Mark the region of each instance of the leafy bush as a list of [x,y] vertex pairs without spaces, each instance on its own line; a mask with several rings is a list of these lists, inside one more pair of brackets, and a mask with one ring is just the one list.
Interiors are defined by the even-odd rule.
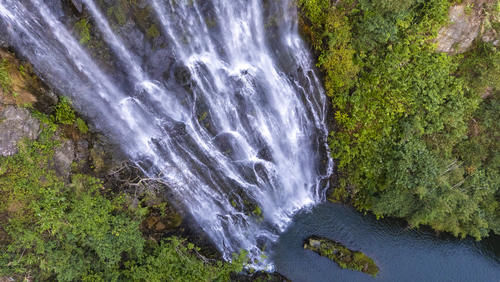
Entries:
[[236,257],[232,264],[219,262],[215,264],[206,261],[199,255],[196,247],[178,238],[170,238],[158,244],[143,238],[139,226],[148,211],[144,208],[129,208],[124,196],[120,194],[111,194],[109,199],[102,194],[104,188],[99,180],[87,175],[72,175],[70,184],[64,183],[51,168],[52,157],[58,145],[53,136],[58,127],[42,114],[37,114],[44,127],[39,140],[21,142],[18,154],[8,157],[0,157],[0,236],[6,240],[0,240],[0,276],[30,277],[34,280],[83,281],[112,281],[123,280],[146,281],[227,281],[231,271],[241,271],[245,258],[245,252]]
[[339,93],[347,91],[352,87],[359,69],[354,60],[355,51],[351,45],[351,27],[346,16],[346,8],[339,6],[340,7],[331,6],[327,0],[318,0],[312,1],[302,0],[298,3],[307,16],[306,22],[301,24],[303,32],[307,35],[316,51],[319,52],[318,65],[326,75],[325,86],[327,90],[327,94],[331,96],[335,93]]
[[56,106],[54,116],[54,121],[61,124],[70,125],[74,123],[76,118],[75,112],[74,111],[71,106],[70,102],[67,98],[63,97],[61,97],[59,102]]
[[199,249],[190,243],[186,244],[185,241],[175,237],[171,237],[157,246],[153,246],[151,255],[142,258],[138,263],[127,270],[125,276],[127,280],[136,281],[219,281],[231,281],[230,277],[231,273],[237,273],[242,271],[243,265],[246,261],[246,252],[242,252],[238,255],[234,255],[232,264],[219,262],[215,264],[209,264],[200,259],[198,252]]

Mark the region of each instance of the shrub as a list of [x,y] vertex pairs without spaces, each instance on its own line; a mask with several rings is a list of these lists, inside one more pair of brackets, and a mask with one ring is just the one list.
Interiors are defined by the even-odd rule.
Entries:
[[74,111],[71,106],[69,99],[65,98],[66,97],[61,97],[59,102],[56,106],[54,116],[54,121],[61,124],[68,125],[75,123],[76,116]]
[[0,157],[0,222],[1,230],[6,232],[7,240],[0,241],[0,276],[10,276],[20,278],[27,274],[35,280],[82,281],[116,281],[120,280],[149,281],[228,281],[230,273],[241,271],[246,259],[246,253],[236,256],[232,263],[210,263],[198,253],[198,248],[182,239],[172,237],[158,244],[143,238],[139,228],[145,214],[145,208],[128,208],[124,195],[118,193],[105,196],[101,181],[88,175],[72,175],[70,184],[63,182],[50,167],[54,151],[59,144],[52,138],[57,128],[46,116],[37,113],[44,127],[39,140],[21,142],[18,154],[7,157]]

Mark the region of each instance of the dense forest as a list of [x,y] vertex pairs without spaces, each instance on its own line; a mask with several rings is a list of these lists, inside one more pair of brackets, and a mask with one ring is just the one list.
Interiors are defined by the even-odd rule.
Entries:
[[[463,54],[437,53],[435,39],[440,28],[448,22],[448,10],[452,2],[445,0],[340,1],[335,4],[328,0],[300,0],[301,28],[318,56],[317,64],[324,74],[325,87],[334,108],[336,128],[331,132],[330,147],[338,165],[339,185],[330,195],[331,200],[351,201],[359,211],[371,211],[378,217],[387,216],[405,218],[412,227],[428,225],[438,231],[446,231],[461,237],[468,235],[481,239],[492,231],[500,235],[500,179],[499,130],[500,108],[499,100],[500,54],[492,43],[487,43],[478,38],[470,50]],[[500,4],[491,0],[481,9],[490,17],[498,19]],[[466,7],[466,13],[474,7],[469,3]],[[498,24],[490,24],[490,28],[498,30]]]

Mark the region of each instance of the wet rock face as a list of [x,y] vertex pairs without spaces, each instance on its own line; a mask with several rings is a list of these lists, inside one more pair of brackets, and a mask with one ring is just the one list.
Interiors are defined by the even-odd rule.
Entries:
[[28,110],[12,106],[7,106],[0,110],[0,156],[9,156],[15,154],[18,150],[17,146],[18,142],[25,138],[33,140],[39,137],[40,131],[40,125],[39,121],[31,116]]
[[81,0],[71,0],[71,1],[73,5],[79,13],[82,13],[83,9],[83,5]]
[[62,178],[68,180],[71,170],[71,166],[75,158],[75,150],[73,142],[70,140],[64,140],[61,145],[56,148],[54,155],[53,161],[53,165],[57,175]]
[[8,48],[9,46],[7,40],[4,36],[3,34],[6,34],[2,29],[0,26],[0,48]]
[[90,166],[89,160],[90,156],[89,149],[89,143],[86,139],[81,139],[76,142],[75,147],[75,160],[74,160],[78,166],[79,170],[83,170],[88,167]]

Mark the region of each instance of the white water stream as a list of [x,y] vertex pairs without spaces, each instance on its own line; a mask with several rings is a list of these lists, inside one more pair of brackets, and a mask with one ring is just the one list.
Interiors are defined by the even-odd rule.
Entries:
[[[146,173],[155,176],[161,175],[175,196],[183,205],[226,258],[242,249],[248,250],[252,258],[260,259],[263,246],[273,242],[289,224],[294,213],[324,200],[324,193],[332,168],[332,161],[327,157],[326,99],[313,68],[311,57],[297,30],[296,13],[293,1],[237,0],[146,0],[129,7],[125,25],[120,26],[113,19],[109,9],[120,1],[81,0],[94,29],[96,41],[101,41],[110,56],[110,62],[103,59],[102,50],[81,45],[70,25],[72,15],[68,15],[68,1],[54,0],[0,0],[0,30],[8,34],[9,43],[32,63],[43,78],[60,92],[70,97],[78,109],[88,117],[92,125],[121,145],[130,158],[140,164]],[[131,15],[137,10],[150,12],[151,23],[160,33],[160,37],[150,38]],[[272,270],[272,262],[264,260],[254,266]]]

